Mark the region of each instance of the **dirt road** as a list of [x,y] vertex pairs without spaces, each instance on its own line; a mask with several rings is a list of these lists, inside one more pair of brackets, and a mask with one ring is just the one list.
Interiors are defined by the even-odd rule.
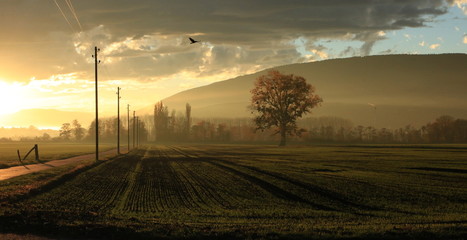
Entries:
[[[0,169],[0,181],[19,176],[48,169],[73,163],[81,161],[95,158],[95,154],[93,152],[92,154],[88,154],[60,160],[54,160],[43,163],[31,164],[23,166],[17,166],[4,169]],[[105,159],[112,156],[116,155],[116,149],[114,149],[99,153],[100,159]]]

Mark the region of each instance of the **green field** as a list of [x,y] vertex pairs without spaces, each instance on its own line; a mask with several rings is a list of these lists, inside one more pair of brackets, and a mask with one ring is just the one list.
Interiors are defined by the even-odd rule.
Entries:
[[[57,178],[33,193],[0,198],[0,232],[29,233],[61,238],[65,236],[90,238],[151,239],[158,237],[164,239],[195,238],[232,239],[303,239],[465,239],[467,232],[467,146],[433,145],[407,146],[372,145],[332,146],[295,146],[280,148],[273,146],[232,145],[150,145],[114,159],[95,164],[86,169]],[[22,176],[0,185],[1,191],[9,186],[28,177]]]
[[[95,145],[91,143],[58,142],[38,142],[40,161],[46,161],[59,159],[63,159],[75,156],[92,153],[95,151]],[[36,142],[0,142],[0,169],[14,166],[21,165],[18,159],[17,150],[19,150],[22,158],[24,157],[29,150],[33,147]],[[34,156],[34,152],[32,152],[23,163],[28,164],[37,163]],[[102,144],[100,147],[100,151],[108,150],[116,147],[114,144]]]

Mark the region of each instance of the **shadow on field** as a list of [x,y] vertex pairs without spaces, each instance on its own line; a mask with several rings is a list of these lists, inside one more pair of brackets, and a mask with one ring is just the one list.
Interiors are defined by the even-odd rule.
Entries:
[[296,233],[260,232],[250,231],[244,227],[232,228],[227,231],[213,231],[210,227],[199,228],[195,228],[181,224],[158,224],[153,226],[152,229],[139,230],[137,224],[131,223],[123,227],[89,224],[83,224],[76,226],[55,225],[50,223],[22,224],[21,218],[10,217],[10,220],[0,216],[0,233],[17,234],[18,236],[31,235],[38,237],[44,237],[52,239],[72,239],[76,240],[103,239],[125,240],[129,239],[138,240],[160,239],[164,240],[181,239],[206,239],[210,240],[241,239],[283,239],[296,240],[300,239],[321,240],[428,240],[464,240],[467,233],[467,227],[463,226],[434,229],[416,230],[410,230],[410,228],[399,228],[395,227],[390,230],[380,232],[360,233],[338,230],[334,231],[322,229],[316,229],[312,232]]
[[458,173],[467,173],[467,170],[461,169],[444,168],[440,168],[424,167],[415,167],[413,168],[407,168],[405,169],[419,170],[430,171],[441,172]]
[[467,147],[463,146],[449,145],[442,146],[444,145],[418,145],[414,144],[404,145],[387,145],[381,144],[383,145],[342,145],[342,147],[347,148],[353,148],[374,149],[392,149],[396,148],[409,149],[428,149],[447,150],[460,150],[467,151]]
[[[320,210],[339,211],[343,211],[359,215],[369,216],[369,214],[362,214],[355,210],[356,209],[367,211],[386,211],[389,210],[366,205],[360,203],[356,203],[348,199],[343,195],[333,191],[305,182],[303,182],[285,175],[264,170],[256,167],[243,165],[238,163],[220,158],[211,157],[201,157],[198,155],[189,154],[179,148],[171,146],[171,149],[189,158],[208,162],[231,172],[253,183],[258,185],[275,196],[287,200],[305,203]],[[286,190],[280,188],[275,185],[256,177],[256,174],[265,175],[279,180],[316,194],[342,205],[344,207],[338,209],[314,203]],[[314,172],[338,172],[346,170],[315,169]],[[234,168],[242,168],[247,169],[256,173],[255,176],[245,173],[245,172]],[[292,156],[289,154],[270,154],[276,156]],[[221,152],[221,154],[229,155],[232,152]],[[208,152],[204,152],[205,156],[212,155]],[[265,153],[255,154],[258,155],[265,156]],[[398,212],[400,211],[392,209],[389,211]],[[250,153],[246,153],[246,155],[251,155]],[[352,210],[348,208],[348,207],[354,208]],[[235,156],[239,153],[235,152]],[[408,212],[400,212],[406,214]]]
[[[269,176],[312,192],[343,205],[365,210],[379,211],[384,209],[382,209],[355,203],[348,200],[340,194],[320,187],[312,184],[303,182],[280,174],[271,172],[254,167],[241,165],[230,161],[212,158],[206,158],[210,163],[230,171],[250,181],[259,185],[264,189],[270,192],[274,195],[281,198],[308,204],[320,210],[338,211],[342,211],[342,209],[335,209],[330,207],[317,204],[309,201],[269,183],[258,178],[247,174],[216,162],[220,162],[239,167],[246,168],[255,172]],[[351,210],[351,213],[361,215],[361,214]]]
[[[186,161],[200,161],[209,163],[244,179],[253,184],[258,186],[272,195],[280,199],[305,204],[319,210],[346,212],[358,215],[370,216],[366,213],[360,213],[359,210],[374,211],[381,211],[382,209],[353,202],[347,199],[343,195],[315,185],[297,180],[281,174],[275,173],[251,166],[247,166],[231,161],[220,158],[213,157],[209,157],[209,153],[204,153],[204,156],[187,152],[171,145],[170,149],[180,154],[185,157],[170,157],[166,156],[158,160],[183,162]],[[340,204],[342,206],[337,208],[313,202],[313,201],[305,198],[296,193],[263,179],[259,176],[266,176],[299,188],[325,198],[332,202]],[[318,169],[315,171],[331,171],[333,170],[322,169]],[[249,174],[248,171],[254,172]]]
[[237,170],[233,168],[223,165],[211,160],[206,162],[208,162],[218,167],[222,168],[243,178],[259,186],[273,195],[279,198],[286,200],[298,202],[307,204],[315,208],[320,210],[337,211],[337,210],[332,208],[311,202],[296,195],[290,192],[284,190],[266,181],[260,179],[256,177]]

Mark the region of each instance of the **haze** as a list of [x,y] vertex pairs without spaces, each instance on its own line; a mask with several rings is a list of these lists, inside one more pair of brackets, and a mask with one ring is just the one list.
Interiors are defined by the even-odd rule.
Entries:
[[[174,94],[185,90],[283,65],[357,56],[396,54],[420,54],[467,53],[467,0],[361,1],[239,1],[231,2],[199,1],[168,1],[140,0],[136,1],[84,0],[77,1],[51,0],[44,1],[30,0],[1,0],[0,28],[2,32],[0,43],[0,99],[2,103],[0,110],[0,124],[5,115],[26,109],[50,109],[86,113],[94,112],[94,69],[92,56],[94,46],[99,46],[101,63],[99,67],[100,106],[103,116],[116,116],[116,86],[122,87],[122,106],[131,105],[132,110],[140,110]],[[201,43],[191,44],[187,37],[193,37]],[[35,125],[33,120],[20,125]]]

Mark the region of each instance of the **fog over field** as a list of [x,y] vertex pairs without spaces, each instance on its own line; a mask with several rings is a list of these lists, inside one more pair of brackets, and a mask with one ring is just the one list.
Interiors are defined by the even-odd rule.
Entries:
[[[444,54],[440,55],[395,55],[347,58],[281,66],[273,68],[286,73],[305,77],[316,89],[316,93],[322,97],[324,102],[305,117],[339,117],[347,119],[358,125],[370,126],[393,129],[410,125],[419,127],[443,115],[448,115],[458,118],[467,118],[467,96],[464,91],[467,87],[467,69],[464,65],[467,60],[467,54]],[[241,76],[181,92],[161,100],[166,106],[183,114],[186,103],[192,105],[193,111],[192,116],[198,118],[247,118],[252,117],[249,107],[254,80],[269,70],[265,70],[249,75]],[[36,110],[25,110],[0,118],[0,125],[29,127],[31,124],[37,127],[58,129],[62,123],[78,119],[87,128],[92,120],[92,113],[38,109]],[[156,98],[154,103],[138,110],[138,114],[153,114]]]
[[[403,127],[410,124],[415,126],[419,126],[427,123],[442,115],[451,115],[458,118],[467,118],[467,96],[463,89],[467,89],[467,69],[465,65],[467,54],[444,54],[442,55],[401,55],[364,57],[329,60],[317,62],[282,66],[273,68],[286,73],[305,77],[309,83],[316,87],[316,94],[320,95],[324,100],[321,106],[314,109],[310,116],[330,116],[346,118],[357,124],[369,126],[392,128]],[[252,116],[248,108],[251,97],[251,91],[255,79],[269,70],[265,70],[251,75],[247,75],[179,93],[162,101],[171,108],[183,111],[186,103],[190,103],[193,108],[193,116],[211,118],[215,117],[234,118]],[[152,109],[146,108],[147,113]]]
[[467,0],[246,0],[224,1],[202,0],[0,0],[0,239],[53,240],[203,239],[378,240],[466,240],[467,229]]

